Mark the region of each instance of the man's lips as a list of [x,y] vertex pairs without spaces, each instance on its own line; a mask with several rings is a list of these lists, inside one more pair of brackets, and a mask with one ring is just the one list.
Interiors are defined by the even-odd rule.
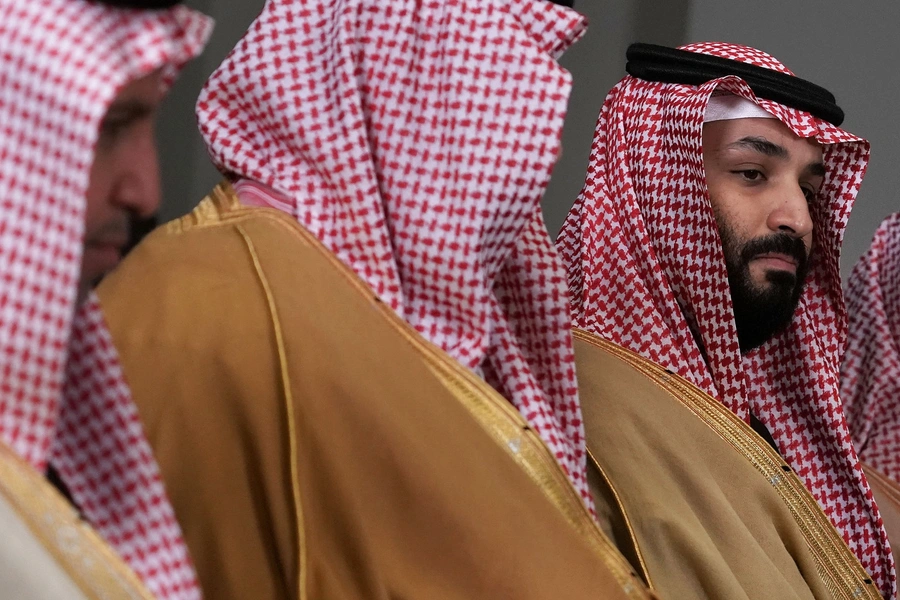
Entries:
[[129,240],[128,233],[126,232],[112,234],[100,235],[92,238],[88,238],[85,242],[85,247],[109,248],[113,248],[121,251],[127,244]]
[[111,236],[94,239],[86,242],[85,247],[85,266],[91,271],[96,271],[96,275],[99,276],[115,267],[121,259],[123,249],[127,243],[127,237],[117,236]]
[[799,262],[795,257],[786,254],[778,253],[764,253],[753,258],[753,261],[768,268],[794,272],[797,270]]
[[100,240],[88,242],[84,248],[106,252],[110,252],[114,251],[121,254],[122,250],[127,242],[116,240]]

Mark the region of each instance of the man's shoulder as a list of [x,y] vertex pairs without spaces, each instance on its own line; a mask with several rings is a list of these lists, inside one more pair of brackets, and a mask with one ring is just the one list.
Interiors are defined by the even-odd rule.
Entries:
[[250,226],[257,230],[261,227],[283,232],[288,232],[304,244],[315,243],[315,238],[310,234],[290,215],[276,209],[243,205],[235,190],[227,181],[222,181],[189,213],[162,225],[152,232],[142,244],[151,243],[156,245],[169,244],[183,244],[203,239],[202,243],[210,243],[217,240],[238,228]]
[[248,290],[259,287],[251,284],[263,273],[271,277],[289,276],[305,263],[331,258],[331,253],[290,215],[271,208],[249,207],[242,205],[230,183],[224,182],[216,186],[189,214],[159,226],[144,239],[103,282],[98,290],[101,298],[117,295],[127,290],[158,294],[168,290],[179,296],[213,293],[225,293],[236,288]]
[[216,186],[190,213],[165,224],[158,230],[167,236],[175,236],[196,229],[214,227],[221,224],[225,216],[240,210],[241,206],[236,193],[227,181],[223,181]]
[[207,335],[216,340],[230,332],[250,335],[259,330],[270,328],[271,315],[267,287],[277,284],[279,290],[296,287],[296,282],[305,280],[303,271],[314,268],[329,253],[289,215],[273,209],[242,206],[229,184],[218,185],[190,214],[160,226],[145,238],[99,286],[97,292],[108,324],[120,344],[122,335],[137,336],[141,339],[164,337],[182,339],[187,336]]

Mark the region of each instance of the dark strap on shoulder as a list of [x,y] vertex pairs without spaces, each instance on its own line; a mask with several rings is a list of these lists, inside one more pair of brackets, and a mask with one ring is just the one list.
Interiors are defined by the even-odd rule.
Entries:
[[752,429],[759,435],[780,455],[782,455],[771,433],[765,425],[751,412],[750,415],[750,424]]
[[839,127],[844,119],[844,111],[836,105],[835,97],[828,90],[811,82],[766,68],[721,57],[670,48],[653,44],[635,43],[628,48],[626,70],[631,76],[648,81],[700,85],[714,79],[730,75],[738,76],[745,81],[758,96],[807,112]]
[[48,464],[46,474],[46,478],[50,484],[54,486],[67,501],[80,513],[80,508],[75,501],[68,487],[64,482],[56,469],[52,464]]

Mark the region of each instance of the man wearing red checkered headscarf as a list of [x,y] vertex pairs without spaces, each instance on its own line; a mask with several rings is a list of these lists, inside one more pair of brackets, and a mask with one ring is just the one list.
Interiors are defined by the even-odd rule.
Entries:
[[[867,163],[868,143],[838,128],[843,115],[828,92],[798,78],[771,56],[744,46],[708,42],[676,50],[638,44],[629,49],[629,75],[611,91],[601,110],[585,185],[560,234],[558,244],[569,270],[580,384],[589,450],[625,514],[650,579],[672,597],[689,597],[701,589],[711,597],[788,597],[787,588],[816,597],[842,589],[855,598],[876,588],[887,598],[895,595],[894,566],[880,516],[850,440],[838,396],[838,363],[847,331],[837,258],[846,221]],[[827,555],[845,561],[841,568],[814,558]],[[654,500],[669,489],[664,507]],[[791,546],[788,531],[803,543]],[[660,529],[659,520],[678,524]],[[648,376],[657,387],[644,388]]]
[[898,351],[900,308],[900,212],[887,217],[876,232],[869,250],[855,265],[850,276],[847,294],[849,321],[848,342],[841,367],[841,392],[850,432],[859,455],[866,465],[866,471],[885,516],[886,526],[893,539],[900,532],[900,528],[892,529],[893,520],[888,507],[900,507],[900,407],[897,378],[900,374],[900,355]]
[[646,592],[592,518],[585,472],[584,442],[573,363],[564,273],[538,207],[557,153],[571,78],[555,60],[585,29],[581,15],[543,0],[339,0],[271,0],[207,83],[197,104],[200,126],[214,162],[227,178],[193,213],[152,233],[99,289],[104,312],[207,594],[225,597],[459,598],[645,597]]
[[[127,234],[128,215],[152,213],[159,200],[152,131],[153,114],[164,89],[184,63],[201,51],[211,25],[205,17],[172,2],[117,1],[114,6],[79,0],[0,0],[0,272],[0,368],[3,372],[0,411],[3,466],[0,475],[4,512],[3,567],[4,595],[11,597],[121,597],[200,598],[196,577],[153,458],[123,380],[114,350],[108,343],[87,344],[71,331],[88,328],[101,321],[95,302],[87,298],[91,281],[113,266]],[[84,521],[38,475],[44,473],[69,496]],[[35,548],[46,545],[60,569],[41,568],[48,562]],[[8,525],[11,514],[31,532]],[[91,361],[100,367],[90,370],[80,368]]]

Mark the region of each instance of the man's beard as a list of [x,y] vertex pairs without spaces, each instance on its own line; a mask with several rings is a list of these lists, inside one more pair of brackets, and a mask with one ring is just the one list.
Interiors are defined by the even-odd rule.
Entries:
[[[128,230],[128,241],[122,250],[122,258],[132,251],[157,225],[158,221],[155,215],[147,218],[143,218],[133,214],[124,215],[127,220],[127,226],[123,222],[118,220],[107,223],[95,234],[112,231],[121,231],[126,226]],[[90,291],[96,288],[108,273],[102,273],[89,282],[86,288],[82,282],[79,286],[79,304],[85,299]]]
[[[742,354],[762,345],[789,325],[802,294],[809,264],[805,245],[801,239],[782,233],[753,239],[742,245],[731,229],[720,224],[719,229],[726,261],[726,265],[739,344]],[[749,264],[754,258],[767,253],[778,253],[795,258],[797,262],[796,272],[776,270],[767,271],[765,277],[766,285],[759,286],[752,281]]]

